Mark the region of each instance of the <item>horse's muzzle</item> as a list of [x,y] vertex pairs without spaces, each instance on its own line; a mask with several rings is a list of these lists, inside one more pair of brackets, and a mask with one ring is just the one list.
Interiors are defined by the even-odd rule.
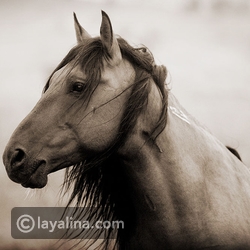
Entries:
[[7,173],[10,179],[15,182],[21,184],[25,187],[36,188],[40,188],[44,187],[47,183],[46,161],[42,160],[31,160],[22,148],[16,148],[13,150],[7,146],[3,155],[3,162],[6,168]]

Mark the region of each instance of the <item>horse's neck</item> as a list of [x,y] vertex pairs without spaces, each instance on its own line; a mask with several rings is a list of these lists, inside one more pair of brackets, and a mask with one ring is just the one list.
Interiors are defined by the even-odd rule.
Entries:
[[[240,199],[236,205],[231,201],[238,198],[239,192],[245,195],[244,191],[249,185],[250,174],[244,165],[229,152],[226,148],[183,109],[175,98],[170,93],[168,115],[166,128],[158,137],[155,142],[146,139],[143,130],[147,130],[147,126],[151,127],[159,111],[154,111],[144,117],[140,117],[136,128],[129,141],[125,150],[126,156],[124,161],[132,192],[132,199],[136,213],[136,225],[135,232],[136,242],[145,245],[145,249],[168,242],[170,246],[180,242],[180,248],[194,235],[201,243],[207,234],[216,235],[222,225],[218,222],[224,216],[224,225],[232,226],[239,216],[234,218],[233,213],[244,207],[243,210],[250,206],[249,202],[244,204],[244,199]],[[224,212],[230,207],[230,214]],[[215,219],[218,223],[211,224]],[[149,99],[148,107],[152,104]],[[220,238],[216,243],[220,244]],[[155,102],[155,97],[151,101]],[[157,109],[161,107],[157,104]],[[248,201],[250,196],[248,191]]]

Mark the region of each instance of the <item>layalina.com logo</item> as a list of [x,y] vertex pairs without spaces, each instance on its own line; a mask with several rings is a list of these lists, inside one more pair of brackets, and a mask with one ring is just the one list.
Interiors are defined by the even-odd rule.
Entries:
[[73,217],[70,217],[66,216],[64,220],[55,221],[47,220],[42,220],[40,216],[38,216],[36,222],[33,217],[27,214],[24,214],[19,217],[16,223],[18,229],[23,233],[28,233],[32,231],[35,227],[35,225],[37,229],[43,229],[53,233],[55,230],[60,229],[58,230],[65,229],[94,229],[92,228],[101,229],[109,229],[110,227],[119,226],[124,223],[121,222],[123,221],[112,221],[114,222],[106,221],[99,221],[95,222],[95,224],[91,226],[90,222],[88,221],[73,220]]
[[[49,239],[72,238],[78,237],[87,239],[88,238],[103,238],[103,233],[92,233],[95,232],[102,232],[111,228],[115,230],[124,228],[124,221],[91,221],[87,220],[82,216],[77,217],[74,212],[74,208],[67,208],[66,214],[73,215],[76,216],[65,216],[65,208],[60,208],[32,207],[27,208],[21,207],[17,207],[12,209],[11,216],[11,233],[13,238],[18,239]],[[82,208],[83,215],[86,208]]]

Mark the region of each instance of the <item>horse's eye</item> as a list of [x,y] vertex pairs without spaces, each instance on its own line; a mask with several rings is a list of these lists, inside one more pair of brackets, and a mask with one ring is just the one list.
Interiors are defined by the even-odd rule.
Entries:
[[84,84],[80,82],[77,82],[73,83],[71,91],[73,92],[77,92],[78,93],[82,92],[84,88]]

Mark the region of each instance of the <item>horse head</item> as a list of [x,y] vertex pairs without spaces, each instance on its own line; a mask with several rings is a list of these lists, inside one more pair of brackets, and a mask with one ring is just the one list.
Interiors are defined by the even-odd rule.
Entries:
[[78,163],[91,155],[104,150],[112,143],[118,132],[120,121],[123,115],[125,103],[130,92],[130,86],[134,81],[135,73],[130,63],[122,55],[117,39],[113,33],[109,18],[106,13],[102,12],[102,21],[100,31],[100,37],[92,38],[80,25],[74,14],[75,27],[78,44],[74,47],[51,75],[45,87],[41,98],[27,117],[22,121],[13,134],[6,148],[3,158],[9,177],[14,181],[20,183],[25,187],[38,188],[44,187],[47,182],[47,174]]

